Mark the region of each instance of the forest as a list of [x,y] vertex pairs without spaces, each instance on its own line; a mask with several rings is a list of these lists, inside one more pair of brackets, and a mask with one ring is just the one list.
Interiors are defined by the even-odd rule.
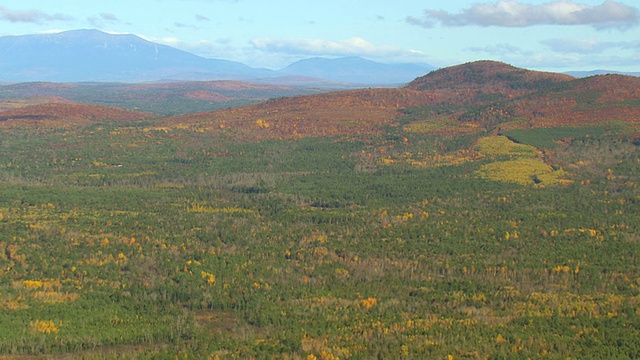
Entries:
[[635,123],[614,117],[580,125],[545,122],[535,127],[521,117],[524,102],[536,102],[525,94],[509,113],[479,121],[490,107],[486,102],[474,109],[448,104],[402,107],[391,123],[372,122],[364,132],[348,124],[339,131],[327,135],[261,136],[277,130],[271,118],[245,118],[243,123],[217,122],[215,112],[207,114],[211,126],[152,118],[96,119],[80,122],[4,120],[0,130],[0,357],[10,359],[344,359],[429,359],[548,358],[613,359],[640,358],[640,160]]

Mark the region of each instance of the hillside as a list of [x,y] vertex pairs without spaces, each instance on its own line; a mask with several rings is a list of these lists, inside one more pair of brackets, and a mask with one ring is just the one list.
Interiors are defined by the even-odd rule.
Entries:
[[40,104],[17,107],[9,110],[0,111],[0,126],[22,126],[27,125],[48,126],[75,126],[92,122],[109,120],[127,122],[139,120],[152,117],[152,114],[94,105],[80,104],[64,102],[49,102]]
[[[526,127],[545,127],[607,123],[617,121],[635,124],[639,117],[640,81],[636,76],[605,75],[576,79],[566,75],[533,71],[491,61],[480,61],[438,70],[416,79],[403,88],[380,88],[316,93],[323,90],[230,81],[149,83],[141,84],[101,83],[23,83],[0,87],[0,97],[4,97],[4,108],[9,109],[35,102],[79,102],[111,107],[115,106],[137,111],[142,110],[162,115],[177,115],[157,121],[160,126],[189,126],[200,129],[221,130],[230,135],[242,138],[293,138],[363,133],[374,134],[384,130],[386,126],[407,126],[422,133],[465,133],[483,131],[504,131]],[[26,112],[14,115],[27,117]],[[95,118],[89,113],[86,118]]]
[[162,123],[168,126],[186,126],[205,127],[211,129],[224,129],[238,137],[261,138],[291,138],[353,134],[367,134],[380,132],[384,126],[393,125],[399,109],[414,106],[422,106],[428,104],[436,104],[445,99],[443,95],[405,89],[364,89],[294,97],[273,99],[265,102],[249,106],[204,113],[199,113],[164,119]]
[[235,136],[288,138],[345,134],[357,132],[374,133],[382,130],[384,126],[413,122],[424,132],[447,133],[467,133],[471,128],[475,131],[494,131],[525,127],[543,127],[602,123],[617,121],[636,123],[640,110],[635,104],[640,101],[639,78],[612,75],[575,79],[567,75],[541,72],[516,68],[506,64],[488,61],[481,61],[438,70],[424,76],[399,89],[364,89],[277,99],[254,105],[213,112],[199,113],[165,119],[162,124],[173,126],[179,124],[231,131]]
[[627,123],[635,127],[636,131],[640,131],[638,120],[640,116],[640,90],[640,78],[630,76],[614,75],[602,75],[581,79],[573,80],[554,90],[542,90],[533,95],[516,98],[510,101],[502,101],[483,106],[477,106],[469,110],[464,111],[457,115],[457,120],[474,122],[480,124],[489,124],[498,125],[503,130],[516,128],[529,127],[577,126],[596,125],[617,122]]
[[249,104],[266,100],[270,98],[315,93],[329,89],[320,90],[313,88],[258,84],[235,81],[193,81],[191,82],[159,82],[130,84],[126,83],[63,83],[37,82],[23,83],[0,86],[0,99],[28,99],[36,97],[58,97],[74,102],[98,105],[150,112],[165,116],[202,111],[212,110]]
[[32,105],[54,103],[72,103],[72,101],[61,97],[55,96],[34,96],[30,97],[23,97],[0,99],[0,111],[4,111],[21,108]]
[[569,75],[536,71],[519,68],[504,63],[486,60],[463,64],[433,71],[409,83],[406,87],[415,90],[434,90],[446,88],[451,89],[476,89],[480,87],[495,91],[502,91],[507,92],[511,90],[519,91],[528,90],[537,90],[544,87],[573,80],[574,78]]

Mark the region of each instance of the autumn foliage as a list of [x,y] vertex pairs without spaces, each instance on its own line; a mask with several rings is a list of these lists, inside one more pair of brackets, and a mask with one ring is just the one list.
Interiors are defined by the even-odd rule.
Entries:
[[130,121],[151,118],[152,114],[94,105],[53,102],[26,106],[0,112],[0,126],[22,126],[27,125],[50,126],[63,126],[81,123],[85,124],[101,120]]
[[[0,358],[287,359],[331,359],[640,358],[640,148],[633,137],[639,123],[635,113],[639,98],[636,78],[608,76],[577,80],[484,62],[441,71],[406,88],[353,90],[275,99],[243,107],[163,118],[91,105],[13,102],[0,131]],[[214,99],[224,91],[213,84],[190,89],[191,98]],[[172,89],[175,84],[141,84]]]

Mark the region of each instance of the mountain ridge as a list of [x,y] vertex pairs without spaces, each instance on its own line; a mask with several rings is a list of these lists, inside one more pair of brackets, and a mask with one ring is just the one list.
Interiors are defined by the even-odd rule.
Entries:
[[211,75],[224,79],[235,77],[248,78],[264,74],[263,70],[251,68],[241,63],[226,60],[206,59],[165,45],[157,44],[129,34],[109,34],[94,30],[74,30],[53,34],[16,36],[12,37],[0,37],[0,52],[4,60],[0,63],[0,81],[47,81],[68,82],[91,81],[144,81],[181,72],[215,69]]
[[[333,59],[318,57],[300,60],[291,64],[278,72],[287,75],[293,75],[302,73],[308,76],[335,81],[349,82],[354,83],[372,83],[371,78],[371,73],[376,73],[381,74],[376,77],[375,82],[390,84],[396,83],[401,84],[398,80],[399,73],[404,78],[409,79],[420,73],[425,74],[435,69],[434,67],[428,65],[414,64],[399,64],[389,65],[376,62],[359,57],[353,56]],[[395,70],[390,72],[391,67]]]
[[[482,132],[499,133],[515,129],[543,127],[588,126],[624,126],[628,134],[637,138],[640,133],[640,78],[621,75],[602,75],[576,79],[564,74],[548,73],[518,68],[496,61],[480,61],[442,69],[418,79],[402,88],[369,88],[277,97],[253,104],[199,112],[190,105],[188,112],[157,118],[154,123],[168,129],[192,129],[196,131],[218,131],[229,137],[253,140],[268,139],[294,139],[307,137],[379,134],[391,128],[409,126],[412,132],[436,135],[450,135]],[[179,90],[185,99],[226,100],[231,93],[225,91],[232,87],[252,89],[250,85],[234,82],[214,82],[206,84],[175,83],[139,85],[135,87],[156,87],[157,95],[174,100]],[[45,84],[52,89],[78,86],[78,84]],[[75,111],[70,104],[58,104],[59,109],[68,109],[70,115]],[[42,96],[56,96],[56,91],[41,94]],[[270,91],[268,86],[262,90]]]
[[[91,81],[118,82],[140,82],[164,80],[265,80],[287,76],[299,76],[316,77],[314,71],[295,63],[280,71],[251,67],[242,63],[228,60],[206,58],[165,45],[155,43],[131,34],[110,34],[94,29],[65,31],[59,33],[0,37],[0,82],[8,83],[34,81],[77,82]],[[325,63],[334,65],[321,72],[325,80],[369,84],[404,84],[433,68],[427,65],[385,64],[355,57],[345,59],[326,59]]]

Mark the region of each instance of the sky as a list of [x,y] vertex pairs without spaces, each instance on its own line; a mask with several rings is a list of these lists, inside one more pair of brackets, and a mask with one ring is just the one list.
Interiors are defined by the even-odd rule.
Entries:
[[172,46],[204,57],[238,61],[257,68],[281,69],[298,60],[313,57],[333,58],[347,56],[358,56],[385,63],[425,63],[439,68],[479,60],[495,60],[530,69],[548,71],[593,70],[640,71],[640,2],[636,0],[498,0],[450,0],[444,1],[416,0],[115,0],[98,2],[82,0],[36,0],[0,1],[0,36],[35,34],[80,29],[96,29],[111,33],[135,34],[147,40]]

